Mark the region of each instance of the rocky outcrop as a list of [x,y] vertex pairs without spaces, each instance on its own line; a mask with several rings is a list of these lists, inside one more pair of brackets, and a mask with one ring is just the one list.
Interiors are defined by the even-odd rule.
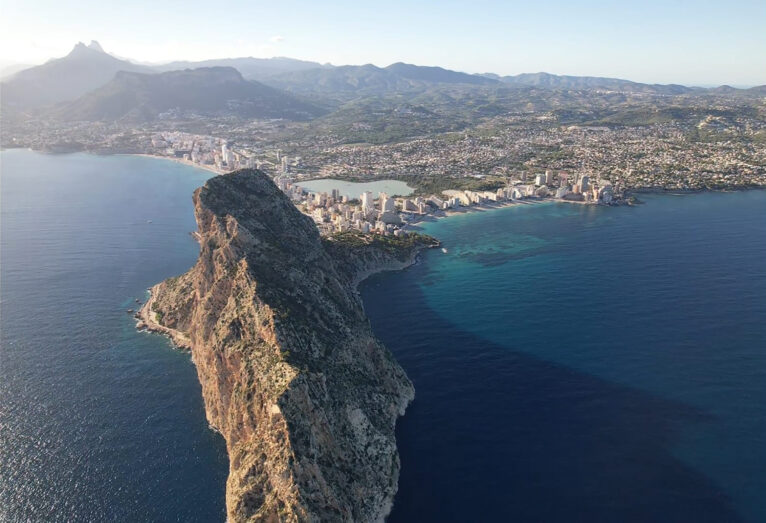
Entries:
[[397,487],[399,460],[394,437],[395,422],[415,395],[413,385],[385,347],[374,337],[355,288],[361,276],[376,269],[397,268],[407,264],[427,241],[419,237],[397,240],[346,235],[334,240],[322,240],[312,221],[304,215],[259,171],[245,170],[213,178],[193,194],[201,248],[198,263],[187,273],[156,285],[140,316],[145,326],[167,333],[178,343],[190,348],[201,384],[208,420],[226,439],[231,468],[227,484],[227,510],[230,521],[380,521],[389,513]]

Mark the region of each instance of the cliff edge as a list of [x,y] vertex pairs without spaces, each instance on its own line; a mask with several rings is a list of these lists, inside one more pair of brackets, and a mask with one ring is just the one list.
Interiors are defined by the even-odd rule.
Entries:
[[377,270],[400,268],[411,262],[419,248],[434,244],[428,237],[409,237],[406,241],[347,234],[331,240],[321,238],[312,220],[300,213],[263,172],[244,170],[210,179],[193,197],[201,247],[198,262],[187,274],[158,283],[140,314],[143,326],[169,334],[179,345],[190,348],[201,384],[208,420],[226,439],[230,467],[225,496],[229,521],[381,521],[390,511],[397,486],[400,465],[394,437],[395,422],[415,395],[413,385],[385,347],[373,335],[355,285],[368,274]]

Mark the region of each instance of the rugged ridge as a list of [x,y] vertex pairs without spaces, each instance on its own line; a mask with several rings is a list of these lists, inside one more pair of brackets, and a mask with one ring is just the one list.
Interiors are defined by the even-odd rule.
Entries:
[[72,102],[56,108],[50,115],[68,121],[104,121],[143,122],[153,121],[164,115],[172,114],[176,117],[195,118],[206,116],[228,116],[242,118],[282,118],[292,120],[305,120],[324,114],[324,109],[287,93],[254,81],[245,80],[237,70],[231,67],[208,67],[150,74],[119,71],[111,81]]
[[351,236],[335,241],[321,239],[313,222],[294,207],[265,174],[250,169],[212,178],[193,195],[201,248],[198,262],[187,274],[157,284],[141,313],[145,326],[168,333],[181,344],[190,348],[202,387],[208,420],[226,439],[230,462],[226,493],[228,518],[232,521],[276,520],[283,521],[380,521],[389,513],[397,485],[400,464],[393,434],[396,420],[414,397],[414,388],[404,372],[384,346],[374,337],[355,288],[360,277],[372,270],[405,266],[428,240],[417,238],[395,244]]
[[93,41],[88,45],[79,42],[67,56],[49,61],[44,64],[27,68],[4,80],[0,86],[2,94],[2,111],[20,111],[25,114],[30,110],[76,99],[85,94],[106,84],[120,71],[142,72],[146,73],[153,72],[150,68],[117,58],[103,51],[98,42]]

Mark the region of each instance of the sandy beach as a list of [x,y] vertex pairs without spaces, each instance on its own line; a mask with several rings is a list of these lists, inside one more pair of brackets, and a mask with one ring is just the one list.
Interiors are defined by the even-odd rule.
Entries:
[[432,221],[458,215],[462,215],[477,212],[484,212],[519,205],[538,205],[551,202],[556,202],[580,205],[603,205],[596,202],[590,201],[581,201],[569,200],[546,197],[542,198],[518,200],[508,200],[500,202],[489,202],[478,205],[465,206],[444,210],[440,210],[430,214],[418,215],[411,221],[406,223],[404,227],[405,229],[410,226],[417,227],[420,223]]
[[546,199],[538,200],[510,200],[499,202],[490,202],[479,205],[465,206],[445,210],[441,210],[431,214],[420,215],[405,225],[405,229],[410,226],[417,227],[418,224],[445,218],[477,212],[484,212],[520,205],[538,205],[547,202],[560,200]]
[[185,165],[198,168],[212,172],[216,174],[225,174],[229,172],[218,168],[213,165],[208,165],[195,163],[185,159],[173,157],[156,155],[141,153],[137,153],[135,154],[131,154],[131,156],[138,156],[171,161]]

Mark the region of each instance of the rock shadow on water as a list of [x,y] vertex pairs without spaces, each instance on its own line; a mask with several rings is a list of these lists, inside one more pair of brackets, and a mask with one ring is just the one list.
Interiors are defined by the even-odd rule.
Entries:
[[[361,288],[366,310],[376,335],[389,347],[415,384],[416,398],[396,428],[402,466],[398,492],[389,522],[420,521],[585,521],[589,522],[706,521],[741,521],[725,492],[710,479],[677,459],[671,452],[682,423],[702,423],[710,417],[686,405],[661,398],[486,341],[451,324],[430,309],[416,281],[428,271],[416,266],[402,274],[373,276]],[[380,295],[397,297],[397,305]],[[390,313],[399,304],[399,314]]]

